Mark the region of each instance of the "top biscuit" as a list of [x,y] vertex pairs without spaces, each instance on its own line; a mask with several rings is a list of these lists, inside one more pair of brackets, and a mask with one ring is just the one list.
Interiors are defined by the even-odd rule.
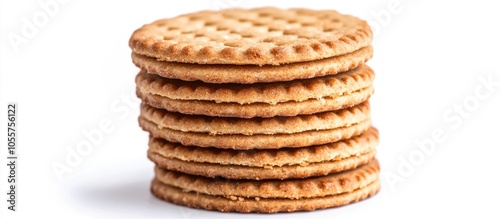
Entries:
[[229,64],[242,65],[246,64],[259,65],[272,65],[317,60],[351,53],[369,45],[372,39],[372,32],[366,21],[352,16],[341,14],[333,10],[313,10],[297,8],[286,10],[267,7],[252,9],[229,9],[217,11],[203,11],[155,21],[136,30],[130,38],[129,45],[135,53],[155,58],[164,61],[205,64]]

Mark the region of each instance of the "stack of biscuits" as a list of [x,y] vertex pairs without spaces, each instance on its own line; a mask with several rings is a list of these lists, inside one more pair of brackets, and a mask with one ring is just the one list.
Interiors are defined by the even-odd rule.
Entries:
[[377,193],[380,188],[378,163],[375,158],[378,132],[371,124],[369,98],[373,92],[374,71],[364,63],[372,57],[372,33],[366,21],[331,10],[281,9],[268,7],[252,9],[229,9],[218,11],[203,11],[160,20],[143,26],[134,32],[129,41],[134,64],[141,69],[136,77],[137,95],[142,101],[139,122],[141,128],[149,133],[149,149],[147,155],[156,165],[151,190],[154,195],[169,202],[192,207],[221,211],[273,213],[278,212],[306,211],[344,205],[362,200]]

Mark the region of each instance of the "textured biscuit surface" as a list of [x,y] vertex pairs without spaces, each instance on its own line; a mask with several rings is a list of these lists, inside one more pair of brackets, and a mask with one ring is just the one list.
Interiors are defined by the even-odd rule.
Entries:
[[185,191],[193,191],[199,193],[228,197],[234,199],[233,196],[247,198],[285,198],[294,199],[319,197],[339,194],[356,190],[356,189],[365,187],[369,184],[377,180],[380,168],[377,160],[374,159],[369,163],[354,169],[338,173],[331,174],[324,176],[314,177],[303,179],[269,180],[253,181],[255,180],[233,180],[203,177],[191,175],[179,172],[171,171],[157,167],[155,169],[155,178],[165,184],[180,188]]
[[165,139],[171,142],[177,142],[187,146],[213,147],[225,149],[236,149],[240,150],[259,149],[269,149],[288,148],[303,147],[330,143],[349,138],[359,135],[371,127],[371,121],[370,119],[348,126],[325,130],[300,132],[301,133],[267,135],[263,134],[255,135],[211,135],[207,133],[184,132],[165,128],[159,128],[158,125],[148,120],[141,116],[139,119],[139,124],[143,130],[148,131],[151,136]]
[[143,71],[138,74],[136,78],[137,87],[143,93],[154,94],[171,99],[184,100],[196,100],[215,101],[216,103],[229,102],[242,104],[257,103],[263,103],[276,104],[281,102],[296,101],[298,102],[310,99],[314,99],[337,96],[356,91],[371,86],[374,78],[374,74],[370,67],[364,65],[352,70],[335,75],[302,80],[298,80],[287,82],[264,83],[244,85],[240,84],[210,84],[199,82],[189,82],[178,80],[168,79],[155,75],[146,73]]
[[265,103],[255,103],[242,105],[237,103],[218,103],[210,101],[190,100],[181,100],[171,99],[157,95],[141,92],[138,88],[136,91],[137,96],[145,103],[156,108],[162,108],[167,110],[184,114],[204,115],[208,116],[231,117],[248,118],[261,117],[266,118],[278,116],[292,116],[317,113],[336,110],[350,107],[359,104],[368,100],[373,93],[373,85],[354,92],[331,97],[327,97],[316,99],[312,99],[299,102],[293,101],[285,102],[273,105]]
[[167,61],[206,64],[240,64],[273,65],[314,60],[337,56],[353,52],[369,45],[372,39],[372,32],[367,22],[355,17],[341,14],[336,11],[330,10],[287,9],[269,8],[243,9],[229,9],[217,11],[204,11],[161,20],[145,25],[134,32],[129,41],[129,45],[135,53],[144,55]]
[[150,138],[149,147],[149,151],[170,159],[176,159],[189,162],[206,163],[211,163],[225,165],[235,165],[261,167],[267,168],[278,167],[288,165],[305,165],[327,161],[335,161],[361,154],[365,154],[371,151],[374,151],[378,143],[378,132],[376,128],[371,128],[360,135],[351,138],[336,142],[322,145],[298,148],[268,149],[256,150],[239,150],[186,146],[176,143],[172,143],[160,138]]
[[208,133],[213,135],[230,134],[242,134],[246,135],[261,134],[289,134],[307,131],[332,129],[360,122],[370,118],[370,109],[368,101],[346,109],[309,115],[301,115],[293,117],[282,117],[260,118],[247,119],[241,118],[212,117],[196,115],[188,115],[166,111],[166,110],[152,107],[146,104],[141,104],[141,116],[150,121],[158,125],[159,128],[166,128],[186,132],[199,132]]
[[173,203],[208,210],[267,213],[305,211],[344,205],[362,200],[376,194],[380,189],[379,173],[381,168],[375,157],[379,138],[377,130],[371,126],[369,99],[373,92],[374,71],[364,64],[373,56],[372,31],[366,21],[331,10],[281,9],[268,7],[252,9],[228,9],[216,11],[203,11],[155,21],[136,30],[129,40],[133,63],[142,70],[136,77],[136,94],[142,101],[139,125],[150,134],[147,157],[155,163],[155,177],[151,185],[151,192],[157,197]]
[[148,158],[161,168],[190,174],[208,177],[221,177],[229,179],[250,179],[254,180],[275,179],[302,178],[325,175],[332,173],[343,171],[355,168],[359,166],[367,163],[375,157],[376,151],[372,150],[364,154],[353,156],[338,160],[321,162],[301,165],[296,165],[276,167],[254,167],[238,165],[225,165],[206,163],[188,162],[164,157],[151,151],[148,151]]
[[154,58],[132,53],[132,59],[134,64],[138,67],[151,74],[155,74],[165,78],[178,79],[185,81],[202,81],[208,83],[237,83],[241,84],[264,83],[280,81],[289,81],[299,79],[305,79],[333,75],[350,70],[362,65],[372,57],[373,53],[373,47],[369,46],[344,55],[318,60],[276,66],[270,65],[261,66],[247,65],[205,65],[171,62],[159,61]]
[[359,188],[353,191],[339,194],[313,198],[292,199],[272,198],[269,199],[265,198],[251,199],[239,198],[233,199],[220,196],[216,196],[184,191],[176,187],[167,185],[155,179],[152,183],[151,190],[154,195],[159,198],[176,204],[209,210],[215,210],[225,212],[249,212],[270,213],[285,212],[308,211],[345,205],[360,201],[374,195],[379,191],[381,186],[379,179],[363,188]]

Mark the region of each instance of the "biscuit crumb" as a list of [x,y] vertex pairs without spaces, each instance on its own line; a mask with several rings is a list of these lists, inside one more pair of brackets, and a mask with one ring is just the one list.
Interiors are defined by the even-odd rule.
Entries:
[[269,165],[264,165],[263,168],[268,169],[273,169],[273,166]]
[[310,164],[308,162],[304,162],[299,164],[301,166],[307,166]]

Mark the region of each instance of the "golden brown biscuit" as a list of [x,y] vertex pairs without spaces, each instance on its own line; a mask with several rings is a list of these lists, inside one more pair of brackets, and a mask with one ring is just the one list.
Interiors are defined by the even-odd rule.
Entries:
[[156,165],[162,168],[175,171],[187,173],[193,175],[198,175],[208,177],[221,177],[231,179],[249,179],[256,180],[275,179],[304,178],[325,175],[332,173],[343,171],[355,168],[359,166],[367,163],[375,157],[376,151],[373,150],[366,153],[337,160],[300,165],[296,165],[276,167],[256,167],[237,165],[224,165],[209,163],[188,162],[164,157],[152,151],[148,151],[148,158],[157,164]]
[[230,134],[241,134],[245,135],[262,134],[289,134],[307,131],[332,129],[360,122],[370,118],[370,107],[368,102],[364,102],[360,104],[349,108],[340,110],[308,115],[302,115],[291,117],[251,118],[253,119],[202,116],[198,115],[188,115],[166,111],[166,110],[152,107],[146,104],[141,104],[141,116],[150,121],[154,122],[160,128],[167,128],[184,132],[197,132],[208,133],[213,135]]
[[[282,182],[263,182],[256,190],[272,192],[270,194],[288,194],[288,190],[301,194],[307,193],[309,185],[323,191],[328,190],[327,195],[316,194],[319,196],[305,198],[277,198],[249,197],[230,195],[211,195],[206,193],[191,191],[188,189],[184,189],[166,184],[155,178],[152,183],[151,188],[152,193],[157,197],[176,204],[209,210],[215,210],[225,212],[248,212],[271,213],[301,211],[308,211],[345,205],[365,199],[375,194],[379,191],[381,186],[379,179],[375,176],[379,173],[377,168],[373,168],[366,173],[361,173],[354,178],[350,177],[346,178],[340,178],[337,183],[327,181],[328,176],[309,179],[305,179],[310,183],[302,183],[297,179],[296,183]],[[236,191],[238,187],[250,188],[249,194],[252,194],[254,186],[259,183],[244,181],[239,185],[238,181],[231,181],[234,183],[220,183],[214,182],[212,186],[221,187],[221,189],[244,194],[246,190],[240,191]],[[200,184],[198,190],[210,192],[217,192],[212,189],[206,190],[206,186]],[[193,177],[194,181],[191,187],[198,187],[197,181],[196,177]],[[236,188],[227,188],[230,186],[236,186]],[[268,196],[264,192],[262,196]]]
[[257,199],[245,199],[239,198],[234,200],[218,196],[212,196],[198,193],[182,191],[181,189],[163,184],[157,180],[153,180],[151,188],[151,192],[157,197],[172,203],[191,207],[224,212],[237,212],[248,213],[252,212],[265,213],[292,212],[299,211],[310,211],[327,208],[336,207],[353,203],[363,200],[372,196],[379,192],[381,185],[379,180],[376,181],[363,188],[358,189],[348,193],[344,193],[336,195],[313,198],[305,199],[265,199],[261,198]]
[[371,58],[373,54],[373,50],[371,46],[367,46],[351,53],[339,56],[318,60],[276,66],[270,65],[261,66],[247,65],[211,65],[207,64],[203,65],[183,63],[159,61],[157,59],[133,53],[132,56],[133,63],[138,67],[151,74],[155,74],[165,78],[179,79],[185,81],[194,81],[198,80],[208,83],[237,83],[242,84],[263,83],[281,81],[289,81],[299,79],[305,79],[333,75],[347,71],[355,68],[361,66]]
[[141,92],[138,88],[136,91],[138,97],[145,103],[156,108],[162,108],[167,110],[184,114],[205,115],[210,116],[229,117],[250,118],[259,117],[266,118],[278,116],[289,116],[304,115],[337,110],[354,106],[368,100],[373,93],[373,85],[350,93],[342,94],[335,96],[307,100],[299,102],[291,101],[273,105],[264,103],[255,103],[242,105],[237,103],[218,103],[210,101],[188,100],[179,100],[171,99],[157,95]]
[[358,123],[333,129],[314,131],[309,131],[291,134],[282,134],[266,135],[262,134],[254,135],[211,135],[206,133],[186,132],[179,131],[166,128],[161,128],[156,124],[148,120],[141,116],[139,119],[139,124],[142,129],[150,133],[153,137],[162,138],[172,142],[177,142],[187,146],[212,147],[227,149],[249,150],[250,149],[269,149],[288,148],[303,147],[330,143],[349,138],[359,135],[371,127],[371,120],[368,119]]
[[269,213],[313,210],[344,205],[370,197],[380,191],[379,164],[375,158],[379,132],[372,127],[368,100],[373,93],[374,72],[365,64],[373,55],[371,30],[366,21],[331,10],[281,9],[268,7],[252,9],[229,9],[217,11],[203,11],[155,21],[136,30],[129,40],[134,64],[142,70],[136,77],[136,94],[142,101],[139,125],[151,135],[147,157],[156,164],[155,177],[151,186],[152,193],[159,198],[178,204],[208,210]]
[[134,32],[129,41],[129,45],[135,53],[152,57],[166,61],[205,64],[237,64],[274,65],[315,60],[341,55],[353,52],[369,45],[372,39],[372,32],[367,22],[349,15],[344,15],[332,10],[286,9],[268,8],[244,9],[229,9],[217,11],[203,11],[160,20],[143,26]]
[[380,169],[378,161],[375,159],[366,164],[350,170],[323,176],[301,179],[271,180],[263,180],[259,181],[251,180],[234,180],[204,177],[191,175],[179,172],[168,170],[157,167],[155,169],[155,178],[164,184],[176,187],[181,189],[187,191],[217,196],[221,196],[232,199],[239,198],[279,198],[296,199],[320,197],[340,194],[353,191],[359,188],[363,188],[377,180]]
[[243,150],[221,149],[209,147],[186,146],[176,143],[172,143],[160,138],[151,137],[149,143],[149,151],[167,158],[180,160],[188,162],[207,163],[211,163],[225,165],[235,165],[267,168],[268,169],[276,167],[298,165],[304,166],[313,163],[317,163],[327,161],[336,161],[353,156],[357,156],[361,154],[365,154],[374,150],[378,144],[378,132],[374,127],[357,136],[337,142],[321,145],[297,148],[268,149],[254,150]]
[[153,94],[171,99],[182,100],[196,100],[213,101],[217,103],[237,103],[241,104],[260,103],[268,103],[273,105],[279,103],[293,101],[299,102],[311,99],[317,99],[327,97],[332,97],[353,92],[371,86],[374,78],[374,73],[370,67],[364,65],[352,70],[335,75],[302,80],[297,80],[286,82],[265,83],[253,84],[211,84],[199,82],[190,82],[163,78],[159,76],[142,72],[137,75],[136,80],[137,86],[141,93]]

